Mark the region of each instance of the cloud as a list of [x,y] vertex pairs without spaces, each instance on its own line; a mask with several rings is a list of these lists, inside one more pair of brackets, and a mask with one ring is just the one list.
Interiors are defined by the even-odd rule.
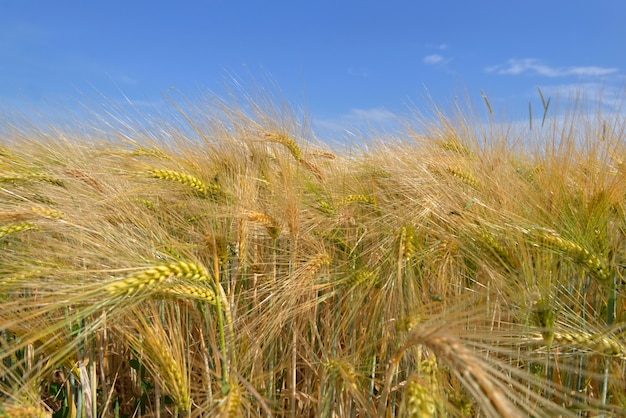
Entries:
[[620,111],[626,107],[625,93],[626,91],[623,86],[600,83],[588,82],[586,83],[578,83],[541,86],[541,89],[545,97],[553,96],[562,100],[573,101],[581,99],[596,108],[599,105],[604,108],[613,111]]
[[536,74],[549,77],[578,76],[600,76],[613,74],[619,71],[618,68],[610,68],[594,66],[555,67],[550,66],[535,58],[527,58],[523,59],[509,59],[506,63],[485,68],[485,72],[503,75],[517,75],[527,73]]
[[448,44],[447,43],[437,44],[433,44],[429,43],[425,45],[425,48],[431,49],[435,49],[444,50],[448,48]]
[[352,76],[363,77],[368,77],[369,73],[368,69],[365,67],[361,67],[355,68],[350,66],[347,70],[348,75]]
[[116,78],[122,83],[124,84],[131,85],[137,85],[138,83],[138,81],[134,78],[124,73],[120,73]]
[[381,107],[367,109],[353,108],[347,113],[332,118],[322,119],[313,119],[313,125],[316,133],[322,137],[350,136],[355,136],[354,131],[362,133],[377,131],[392,130],[398,127],[398,120],[395,115]]
[[423,60],[424,63],[430,65],[434,65],[443,62],[444,58],[442,55],[434,54],[433,55],[429,55],[424,57]]
[[383,123],[387,123],[396,118],[394,115],[388,111],[382,108],[361,109],[357,108],[352,108],[348,114],[342,116],[342,119],[349,121],[355,122]]

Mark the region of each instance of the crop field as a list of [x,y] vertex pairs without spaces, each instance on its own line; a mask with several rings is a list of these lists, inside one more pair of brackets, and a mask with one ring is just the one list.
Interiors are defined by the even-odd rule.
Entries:
[[478,112],[462,108],[405,118],[398,133],[370,133],[363,141],[330,143],[313,136],[305,118],[285,104],[256,99],[230,104],[226,101],[190,106],[172,106],[173,117],[142,124],[132,116],[105,114],[70,124],[21,123],[7,119],[0,123],[0,417],[419,417],[626,416],[626,288],[626,118],[620,113],[589,112],[576,100],[556,117],[539,116],[518,125],[497,120],[486,97]]

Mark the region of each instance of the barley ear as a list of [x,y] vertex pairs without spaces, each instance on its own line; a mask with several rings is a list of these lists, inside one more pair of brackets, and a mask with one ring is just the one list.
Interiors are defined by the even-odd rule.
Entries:
[[267,133],[264,135],[272,141],[276,142],[282,145],[289,150],[292,155],[296,161],[300,162],[302,159],[302,152],[299,146],[295,140],[288,135],[272,133]]
[[177,262],[155,266],[131,275],[127,277],[115,280],[104,288],[111,296],[124,295],[129,295],[144,289],[152,288],[161,283],[170,277],[183,278],[196,281],[208,281],[209,277],[207,272],[201,265],[191,262],[178,261]]

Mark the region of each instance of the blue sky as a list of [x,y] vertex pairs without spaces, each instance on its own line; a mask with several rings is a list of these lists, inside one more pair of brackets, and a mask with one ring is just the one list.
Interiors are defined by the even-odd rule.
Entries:
[[288,101],[304,108],[318,129],[336,129],[365,120],[385,124],[389,113],[402,114],[425,104],[428,95],[439,104],[450,104],[457,95],[480,102],[482,89],[496,108],[527,109],[529,100],[541,104],[537,91],[539,85],[546,96],[567,96],[576,88],[594,97],[601,88],[609,106],[626,92],[626,0],[426,1],[344,1],[340,0],[278,1],[199,0],[163,1],[61,1],[0,0],[0,109],[18,109],[26,113],[52,105],[77,106],[81,103],[122,102],[127,98],[139,108],[162,105],[170,92],[197,98],[210,91],[220,94],[235,78],[249,84],[254,78],[266,89],[277,85]]

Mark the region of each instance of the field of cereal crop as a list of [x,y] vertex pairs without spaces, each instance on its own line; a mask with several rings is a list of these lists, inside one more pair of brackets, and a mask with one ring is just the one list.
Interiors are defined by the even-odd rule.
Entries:
[[3,123],[0,142],[0,417],[257,417],[588,416],[594,412],[616,417],[626,415],[625,358],[626,168],[625,118],[579,111],[574,102],[567,114],[521,127],[472,117],[470,112],[434,112],[430,118],[408,118],[401,133],[376,135],[358,144],[328,143],[313,137],[304,119],[284,106],[252,101],[247,106],[203,105],[194,110],[177,108],[179,122],[156,122],[150,130],[112,123],[96,129],[86,120],[69,127]]

